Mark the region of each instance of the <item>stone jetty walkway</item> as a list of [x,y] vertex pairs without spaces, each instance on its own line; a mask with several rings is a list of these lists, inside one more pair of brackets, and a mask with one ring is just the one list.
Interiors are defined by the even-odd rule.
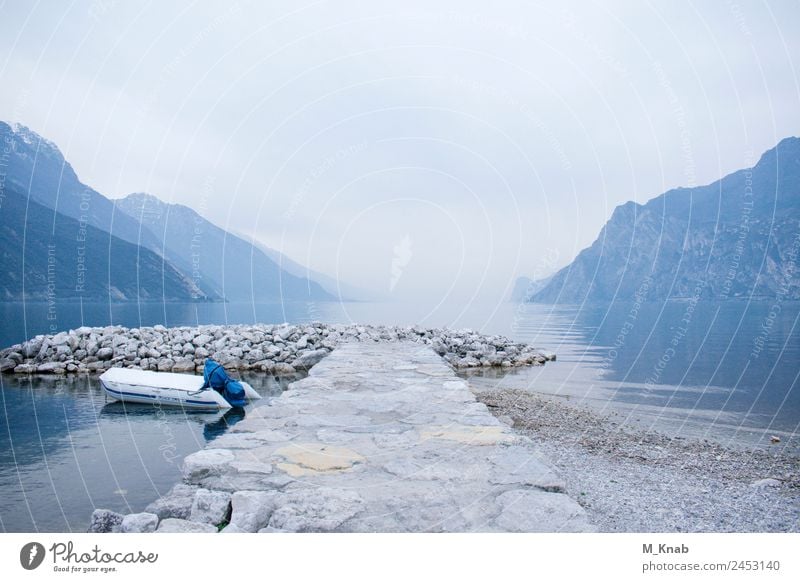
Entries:
[[158,517],[158,531],[217,531],[216,524],[229,520],[222,532],[441,532],[501,531],[524,532],[560,532],[593,531],[582,508],[563,492],[563,482],[537,453],[533,443],[493,417],[445,362],[427,346],[406,342],[342,344],[272,403],[248,411],[246,418],[204,449],[184,459],[184,483],[148,508],[149,513],[126,516],[129,524]]

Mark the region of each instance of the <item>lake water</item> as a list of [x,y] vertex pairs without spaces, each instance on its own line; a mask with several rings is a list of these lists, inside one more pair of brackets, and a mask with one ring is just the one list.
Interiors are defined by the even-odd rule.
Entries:
[[[559,360],[545,366],[509,372],[469,375],[476,390],[508,386],[545,393],[616,413],[622,425],[645,426],[676,435],[717,439],[733,444],[767,446],[771,435],[781,436],[781,446],[793,446],[800,421],[800,336],[797,329],[800,305],[785,303],[682,303],[575,307],[532,305],[440,305],[429,308],[417,304],[321,303],[243,304],[154,305],[0,304],[2,346],[36,335],[86,325],[192,325],[207,323],[353,322],[460,327],[507,335],[556,352]],[[85,531],[92,508],[105,507],[122,512],[140,511],[180,479],[180,461],[241,419],[240,413],[196,413],[107,403],[95,377],[19,378],[0,376],[0,531]],[[259,374],[243,375],[267,399],[281,391],[290,380]]]

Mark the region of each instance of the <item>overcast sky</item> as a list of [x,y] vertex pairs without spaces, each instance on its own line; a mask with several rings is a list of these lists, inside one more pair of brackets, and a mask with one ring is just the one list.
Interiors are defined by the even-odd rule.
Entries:
[[0,119],[22,123],[58,144],[83,181],[113,199],[141,190],[194,208],[219,225],[252,236],[308,266],[392,297],[436,302],[477,298],[495,301],[505,297],[518,274],[549,274],[594,240],[615,206],[628,200],[645,201],[672,187],[702,184],[757,161],[758,155],[786,136],[800,134],[800,4],[796,2],[629,2],[585,3],[452,1],[234,2],[219,10],[206,2],[5,2],[0,7]]

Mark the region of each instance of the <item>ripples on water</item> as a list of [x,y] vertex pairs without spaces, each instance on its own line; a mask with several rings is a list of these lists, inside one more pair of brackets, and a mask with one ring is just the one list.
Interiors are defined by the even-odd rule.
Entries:
[[558,355],[557,365],[514,371],[499,378],[485,377],[472,382],[481,389],[501,386],[527,389],[565,397],[605,411],[616,411],[641,426],[687,436],[710,437],[736,444],[765,444],[771,435],[793,438],[800,427],[800,393],[797,389],[800,372],[800,336],[798,332],[799,304],[779,304],[779,315],[774,319],[775,304],[738,302],[690,304],[676,301],[662,304],[645,304],[634,311],[631,305],[572,307],[535,307],[515,320],[517,338],[554,350]]

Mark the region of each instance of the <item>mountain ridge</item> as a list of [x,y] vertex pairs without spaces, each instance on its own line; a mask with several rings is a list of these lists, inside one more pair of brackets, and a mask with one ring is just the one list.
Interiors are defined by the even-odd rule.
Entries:
[[[188,207],[177,205],[171,211],[184,215],[189,222],[197,221],[204,231],[206,244],[200,255],[203,264],[199,269],[195,257],[176,241],[187,232],[179,220],[165,221],[160,230],[130,211],[130,201],[110,199],[82,182],[57,145],[21,124],[0,121],[0,138],[5,146],[2,160],[3,180],[0,184],[0,193],[25,198],[27,205],[35,204],[35,216],[45,216],[42,208],[52,210],[51,222],[66,239],[52,241],[65,248],[73,248],[73,242],[65,229],[77,230],[91,228],[107,233],[107,245],[118,250],[118,255],[147,272],[139,274],[147,280],[144,290],[147,298],[159,297],[150,286],[156,264],[160,261],[163,283],[161,299],[214,301],[227,300],[327,300],[334,298],[314,281],[286,272],[260,250],[233,234],[213,224]],[[21,299],[23,286],[17,284],[27,275],[23,271],[26,262],[12,253],[5,253],[8,270],[0,274],[0,294],[7,299]],[[4,212],[0,226],[4,230],[7,244],[20,244],[28,240],[20,237],[19,228],[32,228],[25,220],[26,214]],[[111,273],[117,272],[101,254],[91,253],[97,271],[104,269]],[[111,293],[115,300],[142,300],[143,294],[133,294],[129,285],[125,292]],[[62,299],[86,298],[78,290],[70,294],[68,286],[60,288]],[[32,281],[41,281],[40,273],[31,270]],[[130,247],[119,243],[124,242],[142,250],[133,255]],[[104,294],[93,287],[92,299]],[[100,240],[102,236],[92,230],[93,240]],[[224,261],[218,254],[219,248],[224,249]],[[37,298],[43,293],[31,290]]]
[[4,188],[1,206],[2,216],[0,223],[0,300],[49,301],[80,299],[94,301],[124,302],[129,301],[148,302],[152,301],[167,302],[208,301],[208,297],[185,275],[151,250],[131,243],[89,224],[84,224],[28,198],[14,183]]
[[157,241],[149,237],[147,233],[142,234],[137,223],[121,213],[116,213],[114,202],[81,181],[73,168],[56,144],[19,123],[11,125],[0,120],[0,139],[7,147],[10,158],[5,166],[6,184],[12,184],[25,191],[31,199],[66,216],[89,224],[131,243],[144,246],[157,252]]
[[582,250],[570,264],[557,272],[549,283],[532,297],[532,301],[544,303],[577,303],[635,299],[644,284],[648,299],[693,299],[704,300],[747,298],[766,299],[779,296],[800,300],[800,284],[793,280],[785,281],[784,268],[789,265],[800,227],[800,138],[787,137],[761,155],[754,166],[733,172],[710,184],[692,188],[671,189],[643,204],[630,201],[616,207],[593,244]]
[[193,278],[208,282],[215,291],[229,301],[265,301],[300,298],[314,300],[329,300],[334,298],[313,280],[296,276],[284,270],[260,249],[238,236],[216,225],[188,206],[166,202],[151,194],[138,192],[117,200],[117,207],[123,212],[137,220],[160,242],[167,256],[180,258],[182,262],[191,264]]

